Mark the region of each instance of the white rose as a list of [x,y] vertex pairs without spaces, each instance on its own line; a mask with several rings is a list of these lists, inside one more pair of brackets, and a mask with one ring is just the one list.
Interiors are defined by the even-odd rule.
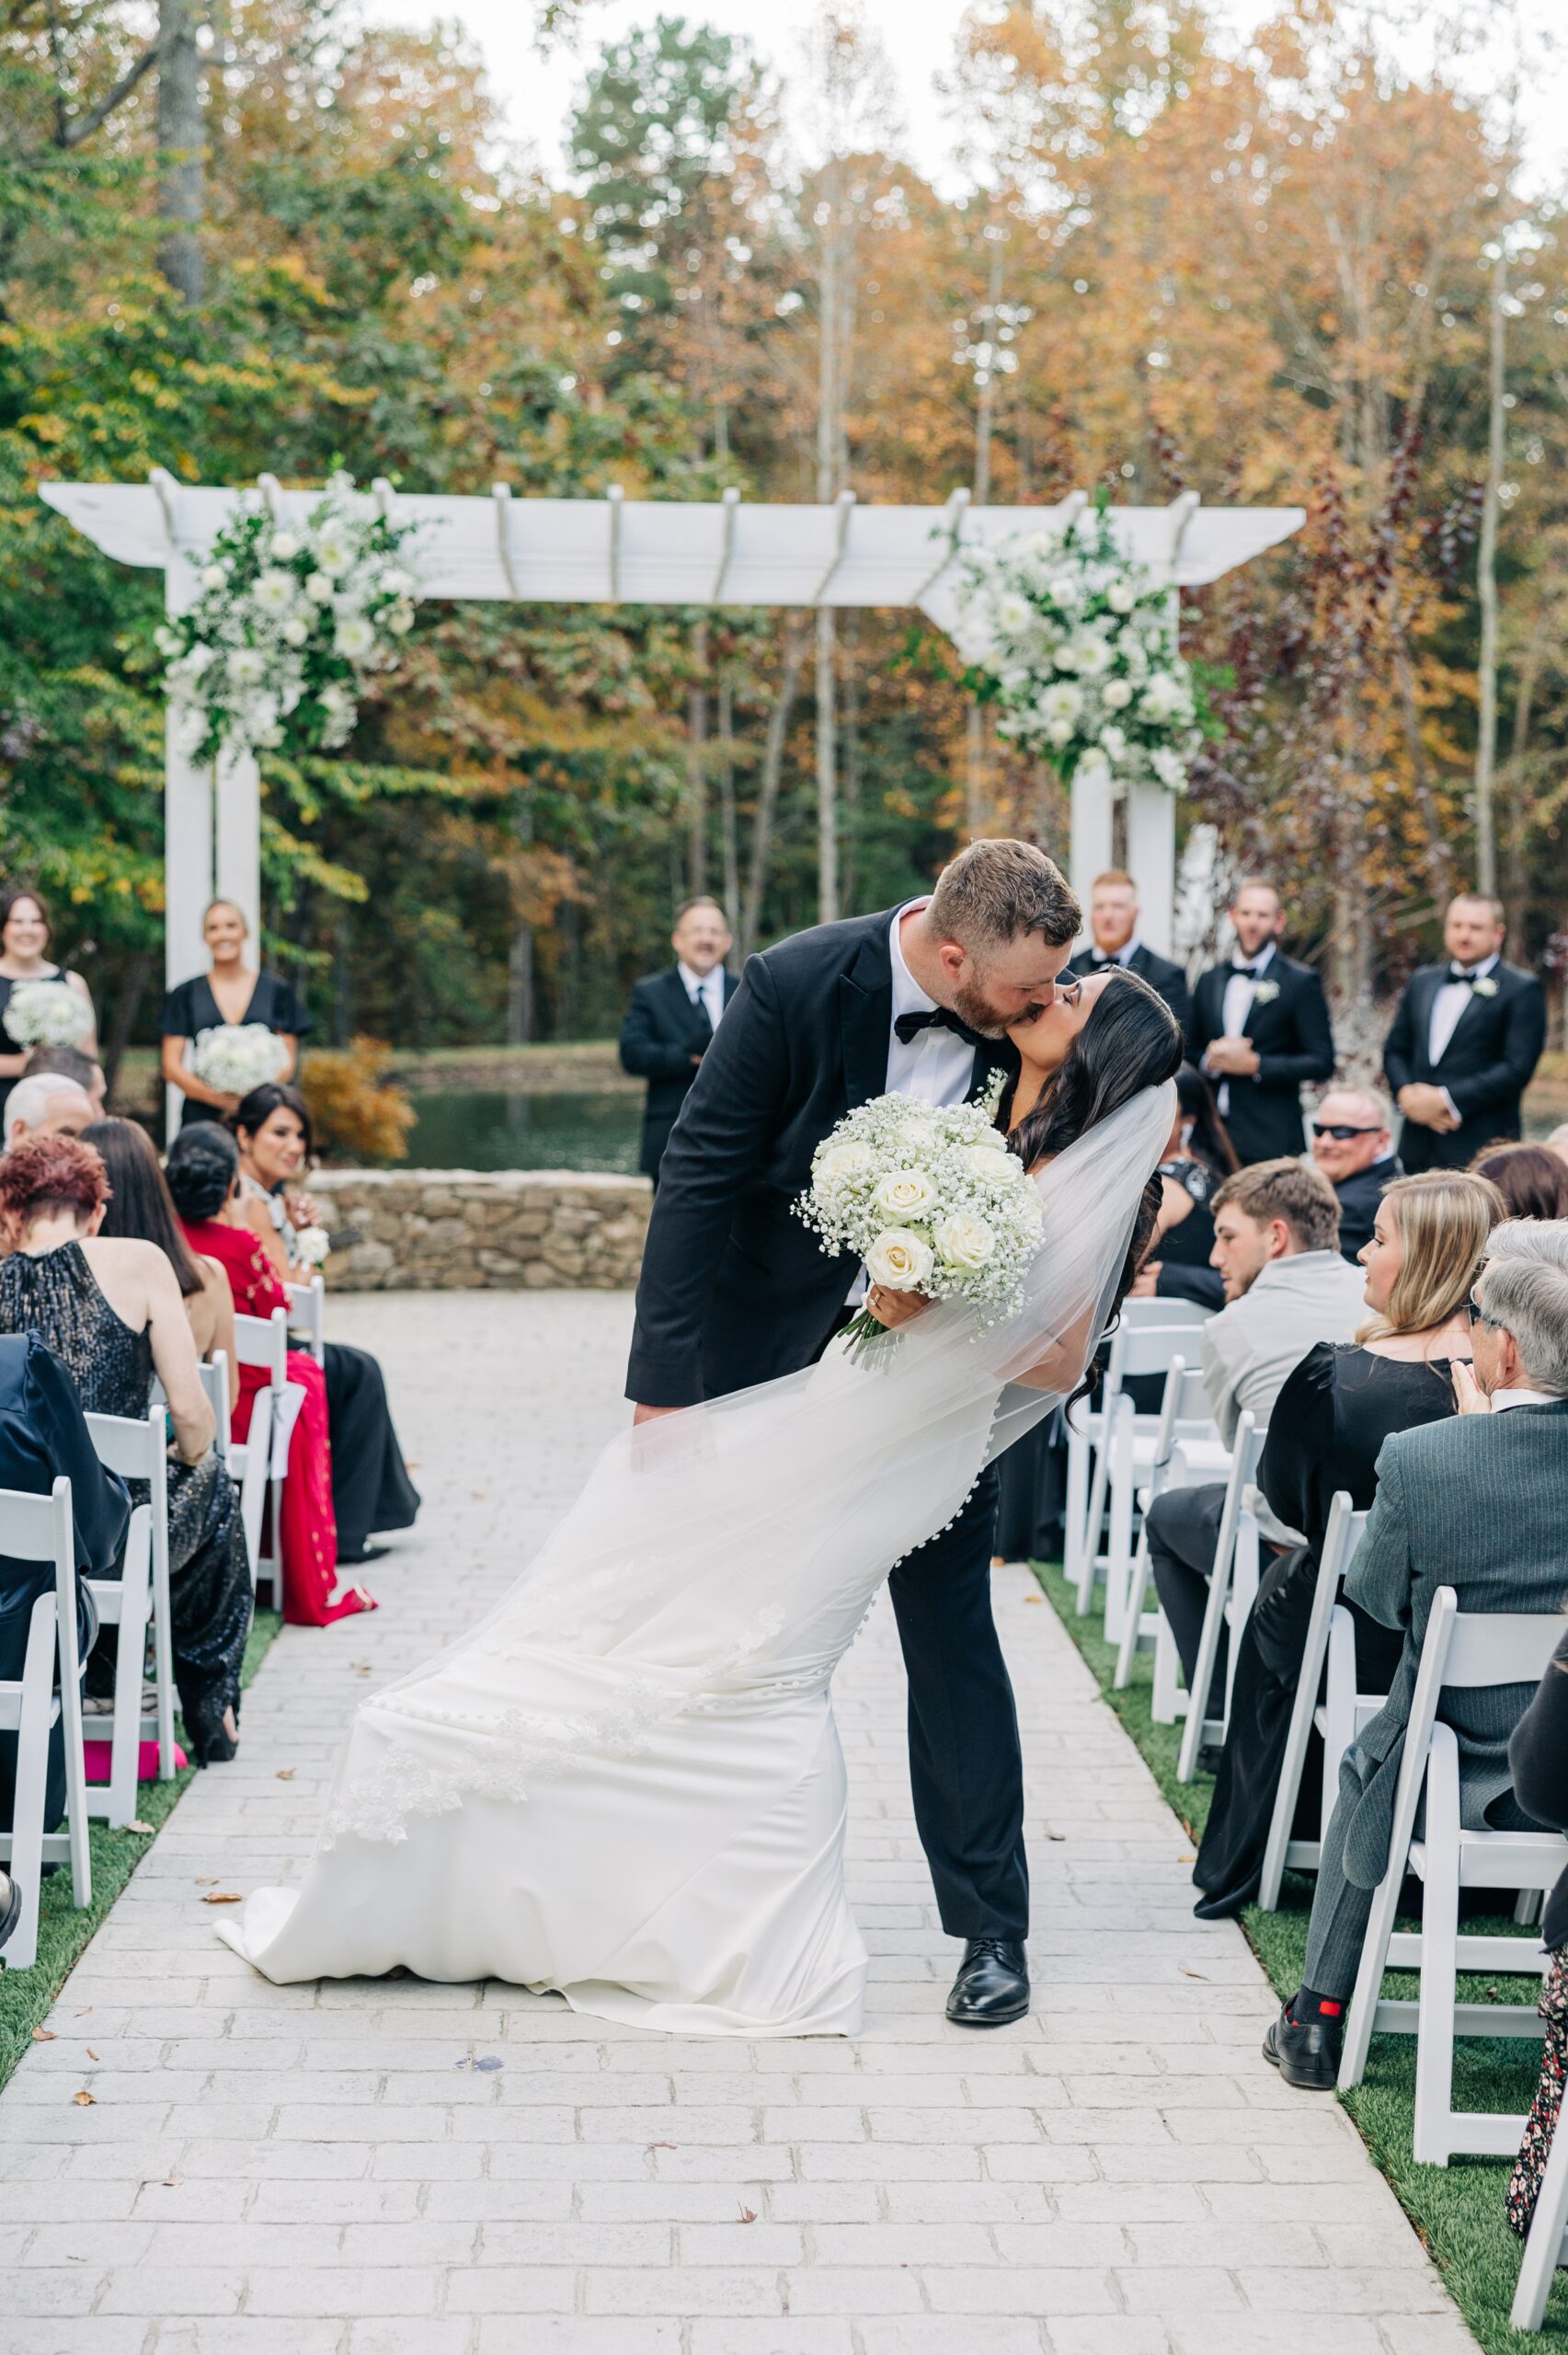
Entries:
[[296,535],[289,531],[280,531],[274,534],[270,546],[270,557],[276,562],[285,562],[295,557],[299,552],[300,544]]
[[205,591],[213,592],[223,588],[226,579],[226,569],[222,564],[214,563],[204,566],[199,576],[200,587]]
[[1005,1154],[1005,1142],[998,1132],[997,1142],[1003,1149],[1002,1157],[984,1144],[978,1143],[966,1148],[964,1154],[965,1164],[975,1181],[989,1189],[1001,1189],[1012,1182],[1012,1172],[1009,1167],[1009,1157]]
[[977,1269],[984,1266],[995,1253],[996,1238],[993,1229],[982,1219],[970,1213],[955,1212],[938,1223],[933,1234],[937,1251],[947,1267],[961,1269]]
[[1150,720],[1157,722],[1168,720],[1185,708],[1186,695],[1181,684],[1168,672],[1157,672],[1150,676],[1143,691],[1142,708]]
[[1075,667],[1081,675],[1096,679],[1108,668],[1113,658],[1104,638],[1091,632],[1084,632],[1073,641],[1076,658]]
[[180,654],[183,642],[177,633],[166,625],[160,625],[154,632],[155,642],[159,651],[168,660],[173,660]]
[[1057,682],[1047,687],[1039,696],[1039,708],[1042,718],[1048,723],[1058,721],[1075,722],[1082,711],[1084,697],[1082,689],[1070,682]]
[[872,1166],[873,1156],[867,1145],[855,1142],[849,1142],[827,1148],[818,1155],[813,1167],[814,1184],[832,1186]]
[[340,683],[331,682],[322,688],[318,698],[323,707],[333,717],[345,717],[353,712],[355,706],[353,697]]
[[1101,732],[1100,744],[1108,760],[1114,763],[1119,761],[1124,757],[1127,748],[1127,738],[1123,729],[1113,725],[1104,728]]
[[274,615],[286,612],[293,602],[296,592],[294,580],[289,573],[278,569],[269,569],[259,574],[251,592],[256,605],[265,614]]
[[401,568],[393,567],[381,575],[378,584],[381,592],[389,596],[401,599],[410,596],[416,585],[412,575]]
[[207,641],[197,640],[176,666],[180,673],[193,680],[199,678],[210,666],[215,658],[213,649]]
[[1112,583],[1106,592],[1106,601],[1113,612],[1125,615],[1132,611],[1137,603],[1137,592],[1131,584],[1123,580]]
[[934,1266],[933,1253],[920,1236],[910,1232],[897,1228],[886,1230],[876,1238],[865,1257],[866,1270],[873,1283],[895,1291],[916,1291],[928,1281]]
[[339,619],[335,637],[336,650],[349,660],[361,659],[373,649],[376,636],[372,626],[363,616],[351,615]]
[[1053,660],[1056,669],[1064,672],[1072,672],[1077,666],[1078,652],[1075,641],[1063,638],[1053,650]]
[[1049,722],[1045,730],[1047,741],[1055,748],[1063,749],[1070,742],[1075,730],[1073,722],[1063,718]]
[[321,533],[316,543],[315,558],[320,570],[331,575],[340,574],[348,570],[353,563],[354,553],[351,542],[339,529],[329,523]]
[[237,686],[258,685],[265,674],[265,659],[258,649],[248,647],[242,647],[234,650],[229,659],[229,670],[232,682]]
[[880,1180],[875,1190],[874,1200],[878,1209],[887,1215],[904,1220],[918,1216],[932,1206],[937,1199],[937,1190],[927,1172],[918,1167],[911,1166],[890,1172]]
[[1055,603],[1065,611],[1076,610],[1082,600],[1079,582],[1071,574],[1063,573],[1053,576],[1047,584],[1047,592]]
[[1000,1131],[994,1128],[983,1130],[974,1141],[976,1148],[985,1154],[1007,1152],[1006,1139]]
[[315,603],[325,605],[331,601],[335,592],[333,580],[323,571],[316,571],[308,576],[304,584],[306,595]]
[[1031,618],[1031,607],[1024,598],[1015,593],[1007,593],[999,599],[996,609],[998,624],[1005,632],[1015,633],[1026,627]]
[[1114,711],[1125,709],[1132,701],[1134,690],[1131,683],[1125,679],[1117,678],[1107,681],[1102,690],[1102,699],[1106,708]]
[[1187,781],[1186,764],[1180,755],[1171,748],[1162,746],[1152,750],[1149,755],[1150,764],[1161,784],[1174,793],[1184,790]]
[[414,607],[409,602],[402,602],[390,609],[385,617],[387,628],[393,633],[399,636],[406,634],[412,627],[415,616]]
[[292,647],[298,648],[305,644],[310,635],[309,624],[297,615],[292,615],[282,624],[280,634],[286,643]]

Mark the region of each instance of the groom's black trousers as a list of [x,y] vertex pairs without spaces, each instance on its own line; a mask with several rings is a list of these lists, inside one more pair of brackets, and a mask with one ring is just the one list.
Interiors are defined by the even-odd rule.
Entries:
[[890,1589],[909,1678],[909,1737],[915,1820],[934,1882],[944,1931],[962,1938],[994,1936],[1023,1942],[1028,1929],[1028,1878],[1024,1846],[1022,1757],[1013,1694],[991,1612],[990,1570],[1000,1484],[999,1467],[986,1468],[956,1522],[903,1559],[891,1573]]

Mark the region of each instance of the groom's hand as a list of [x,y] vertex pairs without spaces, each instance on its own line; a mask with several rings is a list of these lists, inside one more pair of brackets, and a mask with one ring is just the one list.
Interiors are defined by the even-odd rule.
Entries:
[[676,1407],[668,1407],[640,1404],[635,1405],[633,1420],[634,1428],[681,1410]]

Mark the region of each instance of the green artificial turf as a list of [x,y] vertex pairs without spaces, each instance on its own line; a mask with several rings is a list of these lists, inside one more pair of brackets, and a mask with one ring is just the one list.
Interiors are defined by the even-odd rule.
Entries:
[[[1541,2337],[1513,2331],[1508,2323],[1522,2246],[1507,2227],[1504,2203],[1511,2161],[1489,2158],[1456,2159],[1446,2168],[1416,2164],[1412,2155],[1415,2040],[1412,2036],[1375,2035],[1364,2084],[1341,2099],[1433,2259],[1486,2355],[1516,2355],[1568,2342],[1568,2271],[1557,2272]],[[1104,1640],[1098,1615],[1077,1616],[1073,1593],[1058,1565],[1032,1565],[1046,1594],[1180,1821],[1196,1843],[1207,1819],[1213,1778],[1201,1773],[1187,1786],[1175,1779],[1182,1726],[1159,1726],[1152,1721],[1152,1654],[1141,1649],[1129,1687],[1115,1692],[1116,1650]],[[1539,2048],[1527,2040],[1461,2039],[1455,2049],[1455,2105],[1468,2110],[1499,2110],[1523,2118],[1533,2097],[1539,2062]],[[1247,1907],[1241,1924],[1282,1999],[1300,1984],[1313,1878],[1289,1873],[1276,1913]],[[1460,1977],[1463,2000],[1528,2001],[1539,1986],[1534,1972],[1527,1980]],[[1471,1932],[1513,1931],[1524,1940],[1533,1937],[1505,1919],[1473,1919],[1464,1924]],[[1383,1991],[1390,1997],[1418,1993],[1416,1974],[1389,1973]]]
[[[111,1830],[99,1821],[90,1826],[92,1902],[80,1912],[73,1904],[70,1869],[63,1866],[45,1879],[40,1898],[38,1954],[35,1963],[25,1970],[0,1970],[0,2087],[9,2079],[86,1946],[119,1896],[160,1827],[198,1770],[189,1766],[168,1782],[147,1782],[138,1786],[138,1820],[147,1831]],[[280,1612],[258,1609],[247,1642],[241,1681],[247,1685],[282,1624]]]

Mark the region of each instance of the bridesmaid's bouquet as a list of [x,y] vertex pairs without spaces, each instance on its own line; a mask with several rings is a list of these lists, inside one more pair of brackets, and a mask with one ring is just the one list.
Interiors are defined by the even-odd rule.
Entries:
[[217,1091],[244,1097],[256,1087],[280,1077],[288,1058],[281,1040],[261,1022],[208,1028],[197,1033],[190,1066],[199,1079]]
[[92,1017],[90,1006],[74,989],[56,981],[33,981],[15,984],[5,1012],[4,1028],[17,1046],[27,1051],[41,1045],[80,1047],[91,1031]]
[[[1022,1304],[1024,1277],[1043,1241],[1040,1199],[1022,1163],[1008,1149],[987,1103],[939,1108],[897,1094],[881,1096],[855,1109],[836,1125],[814,1155],[811,1186],[794,1207],[831,1255],[852,1251],[864,1261],[871,1282],[887,1290],[916,1292],[933,1299],[963,1298],[978,1311],[980,1327],[1004,1319]],[[891,1337],[864,1310],[845,1328],[852,1348]]]

